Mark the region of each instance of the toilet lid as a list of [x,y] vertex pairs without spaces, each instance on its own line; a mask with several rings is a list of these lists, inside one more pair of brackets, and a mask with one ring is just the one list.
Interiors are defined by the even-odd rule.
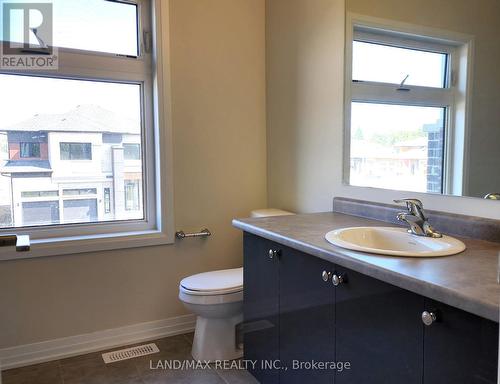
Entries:
[[183,279],[180,283],[182,288],[192,291],[220,293],[226,293],[235,292],[243,289],[243,268],[238,268],[234,269],[231,269],[207,272],[194,275]]

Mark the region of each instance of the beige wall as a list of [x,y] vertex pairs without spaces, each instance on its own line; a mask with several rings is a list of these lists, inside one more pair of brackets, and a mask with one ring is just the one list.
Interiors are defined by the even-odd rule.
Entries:
[[[404,197],[401,192],[346,186],[342,182],[343,118],[343,61],[344,51],[345,5],[343,0],[268,0],[266,8],[267,118],[268,142],[268,173],[269,205],[301,212],[327,211],[331,209],[333,196],[343,196],[389,203],[392,199]],[[411,195],[420,198],[428,208],[495,218],[500,218],[500,203],[469,198],[440,196],[412,193]],[[371,2],[373,8],[379,3]],[[441,13],[435,12],[437,18]]]
[[343,0],[267,0],[266,8],[267,117],[268,137],[268,185],[270,205],[298,212],[325,211],[330,210],[336,178],[340,177],[337,169],[340,165],[336,160],[341,157],[343,98],[343,41],[344,31]]
[[[253,208],[266,206],[266,133],[265,129],[264,0],[171,0],[170,13],[174,155],[174,175],[176,228],[190,230],[206,226],[213,230],[214,236],[207,240],[187,240],[176,245],[4,262],[0,263],[0,348],[80,334],[148,321],[168,318],[186,313],[177,298],[179,280],[184,276],[211,269],[240,266],[242,262],[241,234],[231,227],[231,218],[246,215]],[[164,7],[164,16],[168,18],[168,8]],[[162,34],[168,41],[168,29]]]

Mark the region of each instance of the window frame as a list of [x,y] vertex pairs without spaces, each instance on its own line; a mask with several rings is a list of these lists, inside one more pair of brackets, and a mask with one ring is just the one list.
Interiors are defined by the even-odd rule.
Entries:
[[[446,107],[445,120],[445,152],[443,162],[443,194],[454,194],[461,195],[465,192],[468,176],[466,167],[469,151],[470,96],[472,87],[472,71],[473,37],[469,35],[433,28],[347,12],[346,16],[344,94],[344,120],[343,173],[342,184],[350,187],[381,189],[381,188],[359,186],[350,184],[351,114],[351,102],[364,102],[415,106]],[[409,92],[396,91],[400,84],[365,81],[353,81],[352,76],[353,57],[352,46],[354,40],[412,49],[443,53],[448,54],[448,61],[446,77],[446,84],[444,88],[409,85],[404,86]],[[435,194],[440,193],[425,192]]]
[[135,58],[112,54],[63,48],[58,49],[59,63],[59,70],[39,70],[27,71],[1,70],[1,74],[54,77],[70,79],[117,82],[142,85],[142,133],[141,152],[143,164],[143,183],[144,219],[138,220],[104,221],[91,223],[38,226],[0,229],[0,233],[15,233],[19,235],[30,234],[31,242],[30,252],[16,253],[14,249],[5,249],[0,256],[0,261],[5,260],[125,248],[174,243],[173,216],[172,153],[172,133],[170,107],[170,74],[169,61],[162,58],[168,56],[170,48],[168,32],[168,2],[157,0],[128,0],[123,2],[138,4],[138,28],[139,56]]

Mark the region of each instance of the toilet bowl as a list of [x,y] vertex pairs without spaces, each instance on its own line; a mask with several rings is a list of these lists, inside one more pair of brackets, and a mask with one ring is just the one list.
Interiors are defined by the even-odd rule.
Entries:
[[237,345],[236,334],[236,326],[243,321],[242,307],[243,303],[243,268],[232,269],[208,272],[191,276],[182,280],[179,287],[179,298],[187,309],[197,315],[195,332],[192,349],[192,355],[194,359],[202,361],[230,360],[242,357],[244,351]]
[[[236,268],[202,273],[184,278],[179,284],[179,298],[187,309],[197,316],[195,332],[192,349],[192,355],[194,359],[202,361],[227,360],[237,359],[243,357],[243,347],[238,345],[236,327],[243,322],[243,268]],[[255,218],[273,216],[289,215],[293,213],[275,209],[252,210],[251,216]]]

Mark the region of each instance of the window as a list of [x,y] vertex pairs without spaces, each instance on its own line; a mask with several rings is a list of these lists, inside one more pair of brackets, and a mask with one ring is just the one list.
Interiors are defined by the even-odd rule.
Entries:
[[27,191],[21,193],[21,197],[26,198],[34,198],[51,197],[55,197],[59,196],[59,191]]
[[92,147],[91,143],[60,143],[60,148],[61,160],[92,160]]
[[125,180],[125,210],[130,211],[134,211],[139,210],[140,206],[139,184],[139,180]]
[[350,185],[420,192],[448,193],[461,174],[452,169],[451,148],[464,143],[456,127],[464,124],[463,115],[458,111],[455,79],[458,69],[459,44],[431,35],[415,35],[406,31],[396,32],[392,25],[385,29],[371,25],[371,21],[355,20],[352,26],[352,33],[347,42],[351,60],[347,65],[346,113],[347,147],[345,163],[346,180]]
[[[170,230],[172,222],[167,210],[171,203],[169,196],[160,189],[157,181],[167,179],[164,151],[168,151],[168,134],[156,127],[162,124],[163,96],[164,73],[156,70],[156,65],[162,65],[161,44],[153,46],[154,36],[162,36],[156,32],[162,13],[160,0],[53,0],[53,41],[58,51],[58,67],[45,69],[35,68],[11,69],[0,67],[0,146],[23,160],[6,158],[0,176],[0,226],[0,232],[29,234],[34,244],[43,243],[42,247],[34,247],[30,255],[74,252],[67,239],[92,246],[105,248],[153,244],[172,243],[173,233],[166,234],[166,219]],[[24,35],[11,32],[11,41],[22,41]],[[0,40],[5,38],[0,30]],[[35,186],[39,192],[31,191]]]
[[353,102],[351,108],[351,125],[352,133],[351,140],[350,181],[352,185],[421,192],[442,192],[444,163],[443,157],[445,132],[444,117],[446,112],[446,108],[386,104]]
[[442,88],[446,86],[447,62],[448,54],[439,52],[432,52],[415,49],[405,48],[355,40],[353,43],[353,64],[352,79],[355,81],[368,81],[384,83],[400,84],[407,74],[408,76],[404,84],[411,85]]
[[[73,49],[117,54],[135,57],[139,55],[138,24],[138,6],[132,2],[116,0],[107,1],[101,0],[51,0],[53,7],[53,34],[52,38],[54,46]],[[11,33],[11,41],[20,43],[24,41],[20,30],[14,29]],[[27,3],[23,0],[9,0],[8,3]],[[36,36],[30,36],[30,43],[36,43]]]
[[28,142],[21,142],[20,145],[20,157],[23,158],[39,158],[40,156],[40,143]]
[[140,160],[141,158],[141,153],[140,144],[123,144],[124,152],[124,159],[127,160]]
[[63,190],[63,196],[67,196],[84,195],[93,195],[97,194],[97,189],[95,188],[86,188],[82,189],[67,189]]
[[110,188],[104,188],[103,197],[104,195],[104,212],[106,213],[110,213],[111,211],[111,197]]
[[97,199],[76,199],[72,200],[63,200],[63,215],[65,223],[78,223],[93,222],[97,221]]

